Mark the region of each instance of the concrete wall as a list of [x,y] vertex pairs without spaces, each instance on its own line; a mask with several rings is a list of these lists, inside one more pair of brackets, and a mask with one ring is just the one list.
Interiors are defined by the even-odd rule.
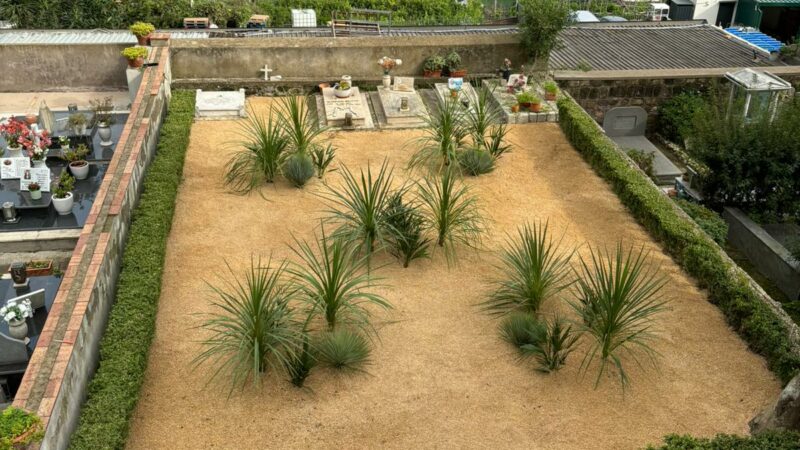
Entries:
[[444,54],[454,49],[458,51],[466,68],[473,73],[494,72],[506,57],[517,63],[523,59],[517,34],[450,35],[436,36],[393,37],[303,38],[230,39],[178,40],[172,42],[171,49],[173,76],[177,81],[191,79],[263,79],[263,72],[259,71],[267,64],[276,70],[270,74],[288,78],[331,80],[347,73],[356,79],[381,77],[382,72],[376,61],[383,55],[403,59],[403,64],[392,71],[393,75],[406,75],[421,76],[424,60],[435,53]]
[[791,256],[788,250],[784,247],[761,227],[750,219],[741,211],[735,208],[724,208],[723,217],[729,225],[727,240],[746,256],[757,268],[760,272],[770,279],[790,300],[800,300],[800,268],[796,262],[791,262]]
[[32,44],[26,45],[10,44],[0,46],[0,92],[20,92],[95,89],[120,89],[126,87],[125,69],[127,64],[119,52],[129,44],[88,44],[46,45]]

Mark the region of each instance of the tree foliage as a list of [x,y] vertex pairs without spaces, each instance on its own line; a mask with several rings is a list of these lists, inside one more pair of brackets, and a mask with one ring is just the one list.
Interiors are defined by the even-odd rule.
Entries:
[[558,35],[570,22],[570,15],[569,4],[560,0],[519,0],[519,8],[521,40],[524,47],[530,55],[537,60],[545,60],[549,57],[550,53],[558,44]]

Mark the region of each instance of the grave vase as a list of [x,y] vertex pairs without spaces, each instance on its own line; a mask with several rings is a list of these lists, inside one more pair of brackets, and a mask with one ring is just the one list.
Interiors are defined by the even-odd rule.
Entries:
[[35,168],[42,168],[46,167],[46,161],[47,157],[42,158],[44,159],[38,160],[32,160],[32,166]]
[[112,135],[110,127],[104,122],[100,122],[98,126],[98,134],[101,140],[100,144],[106,146],[111,145],[111,135]]
[[16,339],[22,340],[26,338],[28,333],[28,328],[27,324],[25,320],[12,320],[8,322],[9,328],[9,335]]
[[72,213],[72,209],[74,202],[73,194],[74,193],[70,192],[63,198],[52,197],[52,203],[54,208],[59,215],[67,215]]
[[391,87],[391,75],[387,74],[385,74],[384,76],[383,74],[382,81],[383,87],[387,88],[387,89]]
[[31,199],[34,200],[38,200],[42,198],[42,192],[39,188],[38,190],[31,190],[29,191]]
[[8,153],[7,157],[21,157],[22,155],[22,150],[21,146],[17,146],[19,147],[8,147],[7,153]]

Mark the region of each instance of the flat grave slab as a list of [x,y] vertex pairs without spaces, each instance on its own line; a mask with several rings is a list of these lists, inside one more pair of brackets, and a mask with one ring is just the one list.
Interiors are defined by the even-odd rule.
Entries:
[[545,100],[544,90],[539,85],[528,85],[527,90],[535,94],[542,99],[541,112],[533,112],[521,110],[515,113],[511,111],[511,106],[517,104],[516,98],[516,94],[508,93],[505,84],[505,80],[499,79],[487,79],[483,81],[483,85],[492,89],[493,96],[497,104],[501,109],[506,123],[521,124],[528,123],[551,122],[558,122],[559,118],[556,101],[549,101]]
[[[398,91],[380,86],[377,91],[378,101],[380,103],[387,127],[415,127],[424,126],[425,122],[424,119],[427,115],[427,110],[420,95],[415,90],[407,91]],[[407,101],[408,110],[401,110],[401,105],[404,97]]]
[[[470,101],[470,106],[474,99],[477,98],[477,94],[471,84],[466,82],[462,85],[462,89],[458,93],[458,100],[463,102],[464,101]],[[435,83],[435,89],[439,97],[443,100],[451,99],[451,93],[447,83]]]
[[245,89],[240,89],[237,91],[207,91],[197,90],[196,99],[195,117],[199,119],[214,120],[221,120],[242,118],[246,116],[245,107]]
[[352,125],[357,128],[367,126],[367,119],[372,117],[365,96],[361,94],[358,87],[352,87],[350,96],[346,98],[339,98],[335,96],[333,88],[324,88],[322,91],[322,102],[327,126],[340,127],[345,125],[346,114],[352,114]]

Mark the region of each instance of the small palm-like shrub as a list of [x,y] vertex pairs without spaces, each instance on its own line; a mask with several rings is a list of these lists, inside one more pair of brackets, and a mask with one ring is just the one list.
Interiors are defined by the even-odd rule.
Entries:
[[335,330],[338,324],[352,325],[361,328],[368,328],[370,313],[366,306],[370,304],[385,309],[392,307],[383,297],[369,291],[374,279],[368,274],[368,257],[359,255],[358,247],[340,238],[328,239],[323,228],[322,234],[313,246],[305,241],[295,240],[296,246],[291,250],[302,260],[302,265],[294,265],[289,270],[300,290],[301,294],[309,304],[312,316],[322,316],[329,330]]
[[542,223],[526,224],[518,229],[516,238],[508,238],[501,257],[501,263],[498,267],[504,277],[495,282],[495,290],[483,305],[486,310],[494,314],[504,314],[518,310],[536,314],[543,302],[559,294],[571,284],[569,263],[573,253],[560,250],[561,239],[555,240],[549,233],[548,222]]
[[580,259],[580,268],[575,270],[578,276],[577,285],[579,301],[570,303],[584,321],[580,328],[594,340],[582,364],[582,370],[586,370],[596,358],[600,364],[595,384],[597,385],[610,364],[616,371],[624,388],[630,381],[624,367],[623,356],[631,357],[637,364],[641,364],[641,355],[654,362],[656,354],[651,345],[656,336],[652,329],[654,317],[665,310],[665,302],[659,294],[665,282],[655,269],[646,266],[647,256],[643,248],[636,252],[632,249],[625,251],[619,243],[614,254],[592,250],[590,260]]
[[438,246],[445,248],[448,256],[452,256],[456,245],[463,245],[474,248],[479,246],[482,234],[485,230],[484,220],[481,215],[477,199],[466,185],[457,180],[453,170],[446,170],[439,176],[425,178],[423,182],[418,182],[419,192],[419,197],[425,208],[427,226],[436,231],[436,241]]
[[561,318],[557,317],[549,321],[544,322],[540,327],[535,329],[532,342],[521,345],[521,350],[523,355],[535,358],[539,365],[538,371],[549,373],[560,369],[565,364],[567,356],[573,351],[579,337],[578,333],[573,333],[572,328],[568,323]]
[[310,154],[319,144],[319,138],[327,129],[318,126],[316,119],[308,107],[309,100],[294,96],[281,97],[280,112],[279,116],[281,127],[283,128],[289,142],[290,150],[297,153]]
[[429,256],[428,250],[431,242],[429,238],[424,237],[424,219],[415,203],[408,203],[404,201],[403,192],[395,192],[391,197],[384,212],[388,227],[388,246],[391,254],[401,260],[403,267],[407,268],[412,260]]
[[499,327],[501,337],[516,348],[521,351],[523,346],[534,344],[542,340],[542,337],[545,333],[544,327],[532,313],[518,311],[510,314],[504,318]]
[[457,101],[450,99],[442,99],[438,98],[437,107],[425,119],[426,124],[425,135],[416,141],[420,148],[412,157],[409,163],[409,168],[416,168],[425,167],[434,171],[441,171],[457,163],[457,152],[463,147],[465,138],[468,134],[468,129],[465,123],[463,106]]
[[496,159],[500,157],[505,153],[511,151],[511,146],[506,143],[506,137],[508,130],[505,124],[499,124],[491,128],[488,138],[485,141],[486,150]]
[[471,99],[471,107],[465,114],[465,121],[468,132],[472,139],[474,145],[484,148],[487,147],[485,140],[495,126],[500,124],[501,118],[500,110],[494,105],[493,100],[492,89],[483,85]]
[[279,173],[286,157],[288,142],[281,127],[272,119],[272,110],[268,114],[266,119],[250,108],[248,118],[241,126],[240,133],[243,139],[243,149],[235,153],[226,166],[225,182],[234,192],[243,194],[248,193],[262,185],[266,182],[271,183]]
[[260,259],[251,263],[250,269],[245,274],[244,280],[224,281],[221,287],[211,286],[218,299],[212,303],[216,311],[199,326],[211,334],[202,343],[204,350],[194,360],[196,365],[211,361],[217,366],[211,380],[221,376],[230,377],[231,391],[238,386],[244,386],[249,379],[256,385],[261,375],[269,370],[283,370],[302,344],[300,334],[290,304],[296,292],[284,281],[287,265],[283,262],[275,264],[270,260],[263,266]]
[[494,171],[495,166],[495,159],[489,152],[479,147],[473,147],[458,153],[458,162],[465,173],[472,176],[476,176]]
[[326,147],[318,146],[314,148],[311,154],[312,160],[316,169],[318,178],[322,178],[335,157],[335,150],[330,144]]
[[369,342],[364,335],[355,331],[344,328],[340,328],[333,331],[324,332],[316,345],[319,353],[319,357],[320,361],[337,369],[358,370],[363,366],[369,363],[369,358],[371,351]]
[[285,177],[296,187],[303,187],[314,175],[314,164],[310,157],[305,153],[296,152],[288,156],[285,161],[282,170]]
[[369,255],[378,247],[385,243],[391,233],[391,227],[387,219],[386,213],[390,199],[397,192],[402,193],[407,189],[403,186],[397,190],[393,190],[393,169],[388,166],[388,162],[384,161],[377,175],[367,166],[366,173],[362,169],[358,178],[345,167],[340,171],[344,184],[340,187],[329,186],[325,198],[329,200],[334,208],[329,210],[330,220],[339,224],[339,228],[335,231],[335,236],[360,243],[360,248]]

